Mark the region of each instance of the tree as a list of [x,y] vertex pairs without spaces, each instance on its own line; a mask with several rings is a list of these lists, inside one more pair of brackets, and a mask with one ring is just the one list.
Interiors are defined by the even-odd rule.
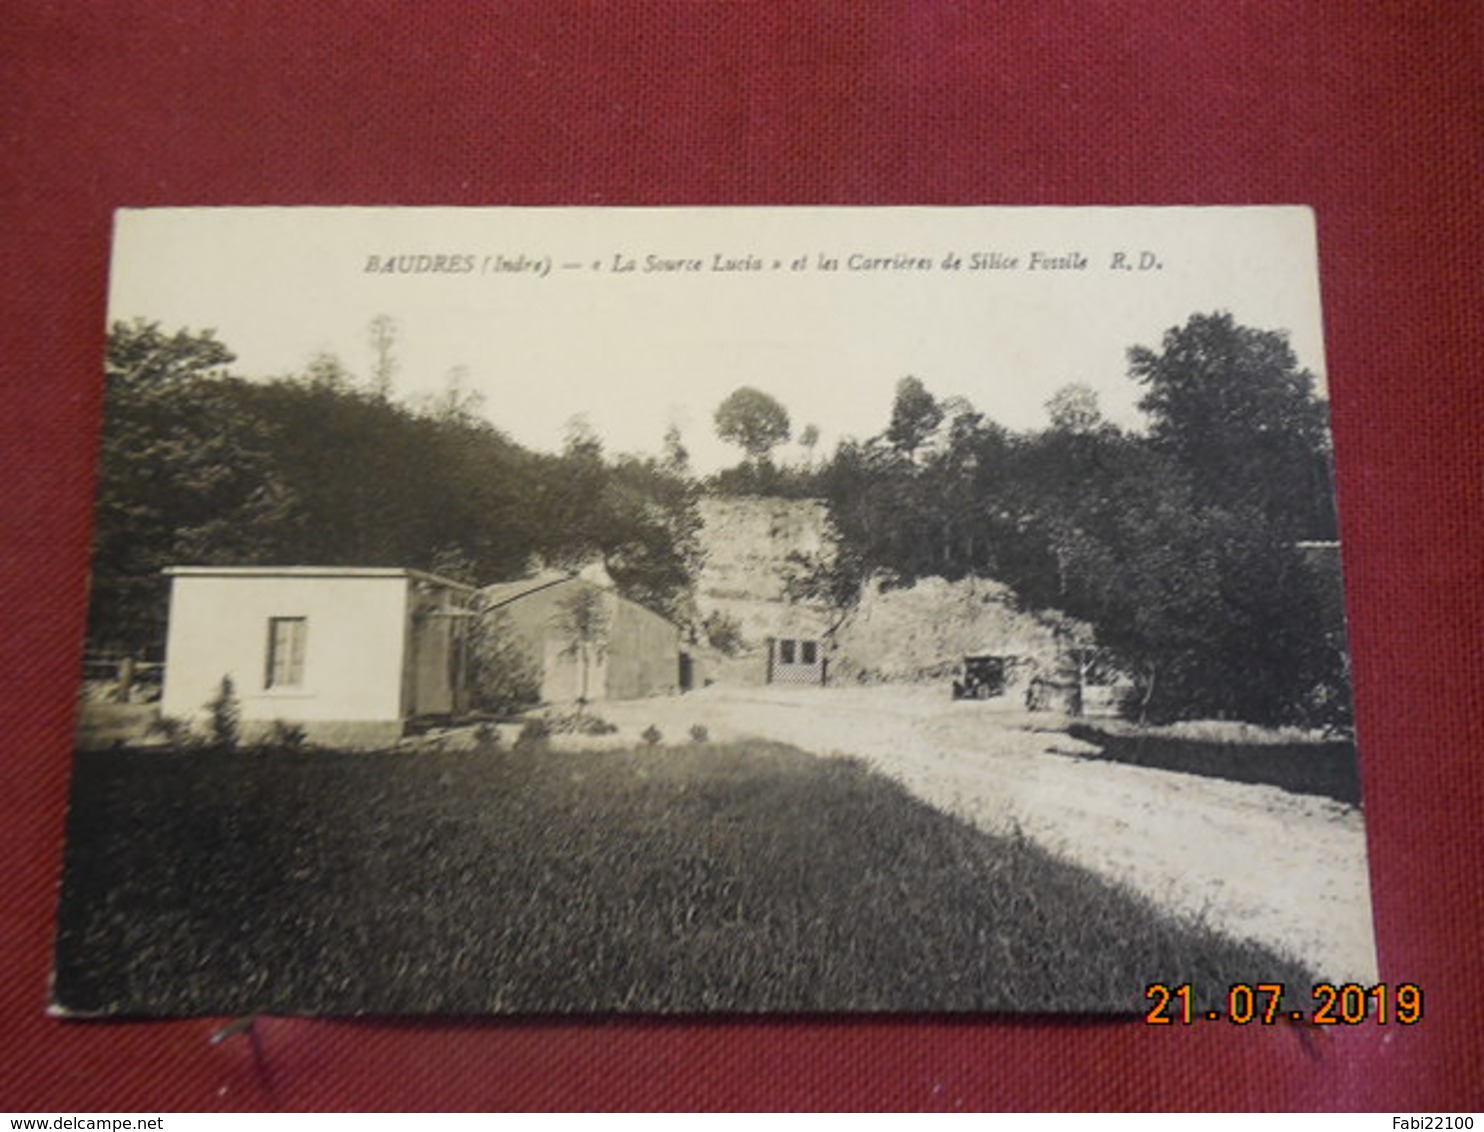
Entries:
[[1314,375],[1300,368],[1285,333],[1240,327],[1228,312],[1192,316],[1185,325],[1165,332],[1160,353],[1141,346],[1129,350],[1129,374],[1147,389],[1139,407],[1150,416],[1150,440],[1155,449],[1172,457],[1191,479],[1200,497],[1225,507],[1254,506],[1296,540],[1335,538],[1330,446],[1325,405],[1316,396]]
[[370,390],[373,396],[383,399],[390,397],[394,377],[400,365],[393,352],[398,334],[398,327],[395,319],[385,314],[378,314],[368,324],[367,335],[372,354],[372,363],[370,379]]
[[663,451],[663,465],[666,470],[676,475],[685,476],[690,470],[690,455],[684,444],[678,425],[672,423],[667,427],[662,441]]
[[1073,434],[1085,434],[1094,431],[1103,421],[1096,393],[1086,385],[1073,383],[1062,387],[1045,403],[1053,430]]
[[701,560],[699,533],[702,525],[697,500],[699,490],[692,480],[651,458],[622,456],[604,469],[595,504],[589,503],[588,534],[621,595],[678,622],[686,619],[693,579]]
[[774,447],[788,440],[791,431],[788,413],[781,403],[766,393],[751,387],[741,387],[728,396],[715,411],[715,423],[717,434],[722,440],[739,445],[754,464],[762,463]]
[[[1129,375],[1147,388],[1140,406],[1152,419],[1139,459],[1094,520],[1085,507],[1066,526],[1076,538],[1063,540],[1073,602],[1084,602],[1101,635],[1136,666],[1140,688],[1138,714],[1161,719],[1212,716],[1257,722],[1344,725],[1350,701],[1342,650],[1343,624],[1325,602],[1324,581],[1298,544],[1334,536],[1329,440],[1324,405],[1315,395],[1313,375],[1301,369],[1284,333],[1240,327],[1227,312],[1196,316],[1165,334],[1160,352],[1138,346],[1129,351]],[[1067,443],[1096,438],[1069,435]]]
[[477,587],[481,580],[478,570],[478,565],[473,556],[461,545],[455,543],[437,547],[432,553],[427,567],[430,573],[470,586]]
[[474,423],[483,410],[485,403],[484,395],[477,390],[470,388],[470,370],[466,365],[460,364],[452,367],[446,372],[443,392],[431,395],[426,402],[426,414],[446,423]]
[[937,421],[919,384],[904,378],[890,428],[874,441],[842,443],[818,478],[841,542],[827,573],[800,561],[789,578],[793,590],[849,603],[868,576],[906,585],[924,576],[989,576],[1009,584],[1030,609],[1060,612],[1094,626],[1096,642],[1078,642],[1073,660],[1116,658],[1137,684],[1128,711],[1153,720],[1219,717],[1262,723],[1344,724],[1348,701],[1339,608],[1299,542],[1317,537],[1328,487],[1322,406],[1281,336],[1243,330],[1224,316],[1200,316],[1166,336],[1165,351],[1134,350],[1130,372],[1150,386],[1151,435],[1125,433],[1102,419],[1091,390],[1069,385],[1050,399],[1051,426],[1038,433],[1012,435],[962,401],[934,402]]
[[579,714],[585,707],[589,698],[591,666],[602,661],[606,653],[610,624],[603,591],[580,581],[571,594],[559,603],[556,618],[556,627],[565,643],[560,655],[574,658],[578,663],[580,681],[578,703]]
[[707,643],[725,655],[730,656],[737,656],[747,647],[739,619],[718,610],[712,610],[703,620],[701,630]]
[[585,460],[594,463],[601,463],[603,451],[602,443],[587,414],[579,412],[570,416],[564,424],[564,455],[573,459]]
[[817,425],[810,423],[800,433],[798,437],[798,443],[805,451],[807,467],[812,467],[813,463],[814,451],[820,439],[820,431]]
[[160,571],[168,565],[246,563],[265,560],[274,550],[277,530],[292,509],[293,497],[271,460],[272,427],[243,405],[242,383],[224,373],[234,356],[210,331],[164,334],[156,323],[139,320],[111,327],[106,365],[106,418],[100,460],[89,633],[93,645],[138,654],[162,643],[167,589]]
[[250,382],[225,372],[233,354],[208,332],[165,333],[154,323],[116,324],[109,342],[107,412],[101,463],[89,646],[139,657],[163,644],[168,585],[161,568],[176,564],[243,565],[277,563],[414,567],[484,582],[520,577],[534,558],[575,564],[603,557],[621,594],[682,621],[699,552],[696,482],[656,459],[606,458],[592,430],[578,428],[565,455],[537,454],[515,444],[473,410],[461,374],[452,375],[450,399],[413,409],[350,383],[339,363],[326,356],[297,376]]
[[311,356],[306,364],[305,373],[306,378],[311,385],[339,393],[349,392],[354,383],[353,376],[340,358],[336,354],[321,351]]
[[216,692],[206,706],[208,713],[208,727],[211,745],[215,750],[227,753],[235,751],[241,739],[241,711],[234,684],[230,675],[223,675]]
[[1122,551],[1105,556],[1095,620],[1100,638],[1133,663],[1138,692],[1129,713],[1158,721],[1185,718],[1227,718],[1263,724],[1312,723],[1308,710],[1316,689],[1335,680],[1313,579],[1293,545],[1267,528],[1255,512],[1199,506],[1177,488],[1161,499],[1140,501],[1121,522]]
[[937,400],[916,377],[906,376],[897,383],[891,418],[886,435],[888,442],[898,450],[910,457],[931,437],[943,420],[944,412]]
[[135,318],[131,323],[115,322],[110,329],[105,367],[110,393],[121,386],[131,388],[163,390],[204,377],[223,375],[236,356],[214,337],[215,332],[209,329],[195,333],[185,328],[168,337],[157,323]]

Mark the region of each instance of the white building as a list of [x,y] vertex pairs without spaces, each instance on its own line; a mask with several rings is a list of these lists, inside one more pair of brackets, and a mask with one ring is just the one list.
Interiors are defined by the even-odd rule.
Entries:
[[466,644],[474,590],[449,580],[407,568],[295,567],[171,567],[165,572],[172,580],[161,714],[203,725],[224,676],[232,678],[246,740],[262,734],[277,721],[300,725],[312,741],[340,747],[375,747],[397,739],[410,718],[447,716],[466,707]]

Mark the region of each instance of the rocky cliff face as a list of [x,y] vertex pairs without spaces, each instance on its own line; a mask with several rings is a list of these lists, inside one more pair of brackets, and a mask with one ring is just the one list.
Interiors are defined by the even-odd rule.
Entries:
[[1058,671],[1067,648],[1091,641],[1090,627],[1071,619],[1023,610],[1009,587],[996,581],[971,577],[952,582],[939,578],[924,578],[907,588],[883,589],[878,580],[869,584],[833,638],[839,658],[834,669],[840,681],[905,682],[945,680],[967,655],[983,654],[1012,658],[1019,662],[1013,683]]
[[826,504],[818,500],[798,500],[764,497],[708,497],[701,500],[700,509],[704,525],[702,537],[706,556],[697,587],[701,592],[722,599],[782,600],[786,562],[792,553],[816,556],[834,553]]
[[703,563],[697,582],[697,608],[703,617],[714,612],[736,620],[748,645],[756,648],[770,636],[816,637],[830,624],[826,611],[814,606],[788,602],[784,588],[791,571],[790,554],[825,559],[834,553],[834,538],[823,501],[757,497],[709,497],[701,500]]
[[990,579],[968,578],[953,582],[927,577],[906,588],[884,588],[877,579],[865,587],[855,608],[847,612],[787,601],[785,586],[794,569],[790,555],[829,560],[837,545],[823,501],[754,497],[712,497],[701,500],[705,562],[697,581],[697,607],[702,616],[716,612],[736,621],[746,645],[745,654],[755,655],[769,637],[824,639],[833,682],[932,682],[946,679],[969,653],[1017,658],[1020,677],[1054,672],[1062,664],[1066,648],[1091,641],[1090,627],[1061,616],[1023,610],[1010,587]]

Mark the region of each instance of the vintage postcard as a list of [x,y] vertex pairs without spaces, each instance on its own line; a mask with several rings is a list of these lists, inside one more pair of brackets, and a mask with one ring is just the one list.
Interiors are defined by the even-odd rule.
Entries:
[[1314,215],[1304,208],[1261,208],[176,209],[120,212],[115,229],[92,589],[53,993],[64,1015],[970,1012],[1142,1014],[1156,1024],[1306,1020],[1380,1006],[1336,526]]

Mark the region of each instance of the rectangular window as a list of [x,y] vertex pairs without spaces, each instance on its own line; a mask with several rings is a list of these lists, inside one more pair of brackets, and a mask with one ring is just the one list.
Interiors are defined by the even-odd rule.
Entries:
[[808,665],[814,665],[817,661],[817,642],[810,640],[801,642],[801,663]]
[[795,663],[795,641],[791,639],[784,639],[779,641],[779,656],[781,664],[790,665]]
[[304,653],[307,630],[307,619],[303,617],[276,617],[269,619],[269,631],[266,682],[266,688],[291,688],[303,686]]

